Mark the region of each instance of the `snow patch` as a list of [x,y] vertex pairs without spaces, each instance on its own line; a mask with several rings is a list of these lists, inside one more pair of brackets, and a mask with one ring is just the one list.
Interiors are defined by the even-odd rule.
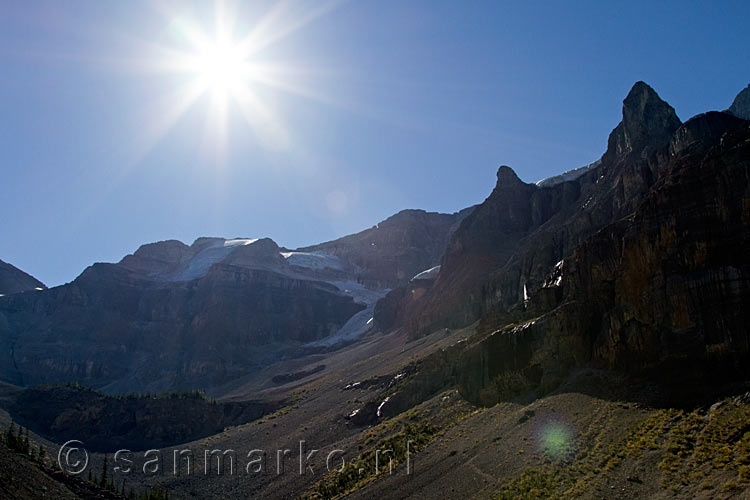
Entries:
[[548,275],[544,284],[543,287],[548,288],[561,286],[563,278],[563,264],[564,260],[562,260],[555,264],[555,265]]
[[374,320],[373,316],[375,304],[390,291],[390,289],[380,290],[371,290],[358,283],[351,281],[328,281],[345,294],[351,296],[356,303],[364,304],[366,308],[352,316],[335,334],[306,345],[314,347],[330,347],[337,344],[354,340],[365,334],[374,327]]
[[381,411],[384,405],[389,401],[390,397],[391,396],[389,396],[385,398],[378,407],[377,410],[377,417],[381,417]]
[[343,270],[343,265],[339,257],[323,252],[315,251],[317,252],[282,252],[281,254],[290,265],[312,269],[316,270],[320,270],[328,268],[336,270]]
[[553,282],[553,286],[558,287],[562,284],[563,274],[562,272],[563,260],[561,260],[555,265],[554,270],[557,274],[557,276]]
[[226,240],[222,243],[224,247],[228,247],[245,246],[254,243],[259,240],[256,238],[254,239],[236,239]]
[[336,287],[345,294],[350,296],[358,303],[374,306],[377,301],[390,291],[390,289],[378,290],[372,290],[367,288],[363,285],[354,281],[327,281]]
[[439,265],[421,272],[414,276],[410,281],[423,280],[431,280],[436,278],[440,270],[441,266]]
[[193,257],[188,263],[186,268],[174,278],[173,281],[188,281],[199,278],[206,275],[211,266],[223,260],[238,247],[252,244],[258,241],[258,239],[233,239],[229,240],[220,240],[213,243],[204,248]]
[[589,164],[570,170],[566,171],[561,174],[540,180],[535,183],[538,187],[549,187],[568,181],[574,180],[580,177],[590,170],[599,166],[601,159],[599,159]]

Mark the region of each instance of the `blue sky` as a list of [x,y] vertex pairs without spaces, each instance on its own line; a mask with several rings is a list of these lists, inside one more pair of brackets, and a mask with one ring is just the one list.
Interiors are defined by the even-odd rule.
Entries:
[[481,201],[491,192],[499,164],[511,165],[523,180],[531,182],[595,160],[605,150],[607,135],[620,119],[621,101],[636,80],[645,80],[686,119],[705,110],[725,109],[750,79],[748,70],[750,2],[585,2],[467,2],[355,0],[333,4],[306,2],[299,4],[243,3],[235,7],[233,40],[253,31],[263,19],[271,41],[249,59],[284,69],[280,86],[254,81],[246,89],[266,113],[246,119],[230,98],[223,135],[207,117],[215,105],[210,92],[199,96],[169,127],[162,126],[176,95],[194,75],[152,68],[165,58],[160,48],[194,51],[175,31],[175,20],[187,20],[213,34],[215,8],[207,2],[21,2],[0,0],[0,204],[0,257],[54,286],[71,280],[94,261],[116,261],[145,242],[175,238],[190,243],[198,236],[269,237],[288,248],[311,244],[361,230],[406,207],[451,212]]

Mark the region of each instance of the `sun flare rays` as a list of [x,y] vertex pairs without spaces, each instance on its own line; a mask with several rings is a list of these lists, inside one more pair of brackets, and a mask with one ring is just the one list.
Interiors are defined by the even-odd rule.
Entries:
[[263,87],[303,97],[317,94],[300,83],[301,69],[279,61],[269,62],[266,53],[270,47],[335,8],[341,0],[318,3],[285,1],[278,4],[258,19],[247,33],[237,33],[237,7],[218,1],[214,3],[212,22],[199,22],[184,13],[162,8],[162,13],[167,21],[168,43],[148,44],[148,60],[140,63],[147,71],[169,74],[184,80],[163,101],[156,117],[144,131],[148,136],[143,142],[149,150],[201,99],[207,104],[203,144],[216,150],[220,158],[227,150],[230,115],[241,117],[253,133],[259,144],[268,149],[285,149],[289,144],[288,132],[279,114],[263,97]]

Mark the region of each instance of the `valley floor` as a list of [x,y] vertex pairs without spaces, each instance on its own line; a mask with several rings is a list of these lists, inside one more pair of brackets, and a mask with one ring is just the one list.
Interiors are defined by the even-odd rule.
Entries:
[[[134,467],[130,474],[115,476],[129,485],[167,487],[172,499],[289,498],[466,498],[489,499],[585,498],[592,499],[661,498],[750,499],[750,395],[734,396],[707,407],[692,409],[656,408],[627,397],[612,397],[621,381],[610,374],[590,370],[581,372],[556,392],[541,398],[501,403],[489,408],[476,407],[463,400],[455,388],[447,387],[391,417],[363,423],[347,417],[356,410],[383,401],[395,388],[389,381],[432,352],[453,344],[472,333],[472,329],[439,332],[418,341],[407,342],[396,334],[373,338],[332,354],[315,354],[303,360],[289,361],[227,389],[224,399],[285,397],[289,404],[271,415],[188,444],[160,450],[157,474],[143,474],[144,453],[133,452]],[[214,457],[204,460],[210,450],[233,451],[234,463],[225,460],[219,475]],[[306,374],[302,379],[281,385],[271,383],[274,376],[291,372]],[[175,474],[175,450],[192,449],[191,474],[185,460],[178,460]],[[102,454],[93,454],[90,469],[101,470]],[[326,459],[332,469],[344,466],[340,472],[327,472]],[[311,449],[320,449],[309,461],[305,457]],[[26,495],[4,498],[52,498]],[[324,364],[322,372],[309,369]],[[259,466],[261,453],[267,458]]]

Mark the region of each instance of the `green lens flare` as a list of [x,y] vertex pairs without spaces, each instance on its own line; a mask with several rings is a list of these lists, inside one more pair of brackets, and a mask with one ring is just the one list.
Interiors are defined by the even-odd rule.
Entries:
[[553,458],[560,458],[564,456],[572,450],[572,438],[571,433],[564,425],[556,424],[548,424],[542,431],[540,441],[541,448],[544,453]]

